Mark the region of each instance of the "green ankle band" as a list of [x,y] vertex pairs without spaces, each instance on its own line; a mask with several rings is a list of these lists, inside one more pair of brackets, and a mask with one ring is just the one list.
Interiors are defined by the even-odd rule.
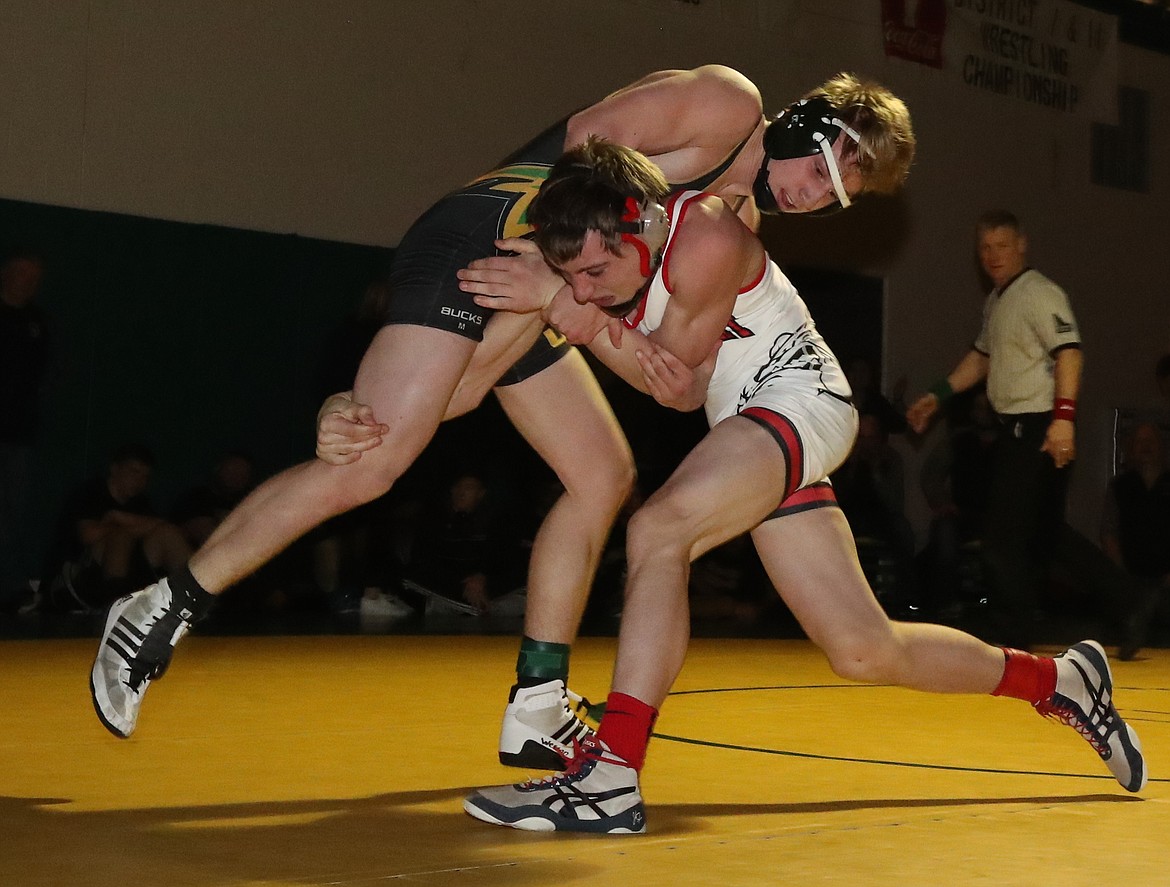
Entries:
[[538,641],[525,637],[522,641],[516,668],[517,676],[547,679],[567,679],[569,668],[570,645],[564,644]]

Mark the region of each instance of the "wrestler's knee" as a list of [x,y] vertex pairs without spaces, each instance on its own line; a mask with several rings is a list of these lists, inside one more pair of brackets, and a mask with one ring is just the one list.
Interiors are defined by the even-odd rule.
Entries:
[[895,682],[901,650],[893,635],[881,634],[854,633],[835,637],[831,643],[824,645],[823,649],[835,674],[846,680],[870,684]]
[[689,511],[683,504],[668,497],[652,497],[630,518],[627,528],[627,554],[631,565],[643,559],[655,556],[669,556],[689,559],[689,553],[694,542],[695,533],[689,519]]
[[607,504],[611,505],[615,510],[625,504],[633,494],[636,487],[637,473],[632,456],[627,451],[624,458],[618,458],[610,463],[602,478],[603,488],[602,494],[606,497]]
[[273,478],[260,489],[260,495],[245,503],[261,509],[278,523],[283,515],[308,515],[318,522],[346,512],[374,500],[388,492],[399,475],[387,462],[367,453],[357,462],[343,466],[331,466],[318,460],[303,463]]
[[391,488],[396,477],[384,472],[366,470],[353,472],[344,482],[332,485],[326,497],[327,509],[331,516],[343,513],[368,503],[386,494]]
[[579,501],[593,503],[599,510],[609,514],[615,513],[629,498],[635,487],[637,474],[633,459],[628,449],[622,449],[601,457],[595,454],[574,464],[572,470],[561,473],[560,480],[569,494]]

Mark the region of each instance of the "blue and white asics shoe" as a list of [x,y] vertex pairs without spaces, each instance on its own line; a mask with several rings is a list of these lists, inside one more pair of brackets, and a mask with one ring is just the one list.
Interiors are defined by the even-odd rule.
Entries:
[[1140,741],[1135,731],[1121,717],[1112,702],[1113,683],[1106,654],[1098,642],[1089,640],[1078,643],[1055,659],[1057,675],[1055,692],[1050,699],[1034,706],[1039,713],[1070,726],[1089,742],[1121,785],[1130,792],[1139,792],[1146,784],[1148,775]]
[[641,834],[646,828],[644,807],[638,784],[638,773],[594,736],[577,744],[575,756],[564,773],[518,784],[480,789],[464,799],[464,810],[472,816],[492,824],[533,831],[568,831],[619,834]]

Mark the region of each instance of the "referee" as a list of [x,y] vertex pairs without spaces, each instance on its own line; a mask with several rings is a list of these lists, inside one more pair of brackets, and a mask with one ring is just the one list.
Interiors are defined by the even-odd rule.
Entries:
[[988,397],[999,423],[982,543],[990,604],[1005,643],[1026,650],[1036,643],[1038,588],[1054,559],[1101,601],[1123,630],[1119,659],[1131,659],[1142,645],[1148,614],[1147,591],[1111,563],[1099,548],[1067,524],[1064,518],[1069,465],[1076,456],[1075,423],[1082,365],[1079,330],[1065,291],[1026,263],[1027,239],[1014,215],[1005,211],[985,212],[976,225],[979,260],[993,287],[985,303],[979,337],[953,370],[910,406],[906,419],[915,432],[922,432],[942,404],[955,393],[969,389],[986,379]]

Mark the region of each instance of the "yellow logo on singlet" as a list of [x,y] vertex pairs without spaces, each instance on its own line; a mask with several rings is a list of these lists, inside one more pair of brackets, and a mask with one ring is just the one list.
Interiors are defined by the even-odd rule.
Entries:
[[496,196],[511,203],[507,214],[500,222],[499,237],[521,237],[531,233],[532,227],[527,220],[527,209],[540,187],[548,176],[550,167],[546,165],[529,163],[509,166],[495,170],[470,182],[462,191],[466,193]]

